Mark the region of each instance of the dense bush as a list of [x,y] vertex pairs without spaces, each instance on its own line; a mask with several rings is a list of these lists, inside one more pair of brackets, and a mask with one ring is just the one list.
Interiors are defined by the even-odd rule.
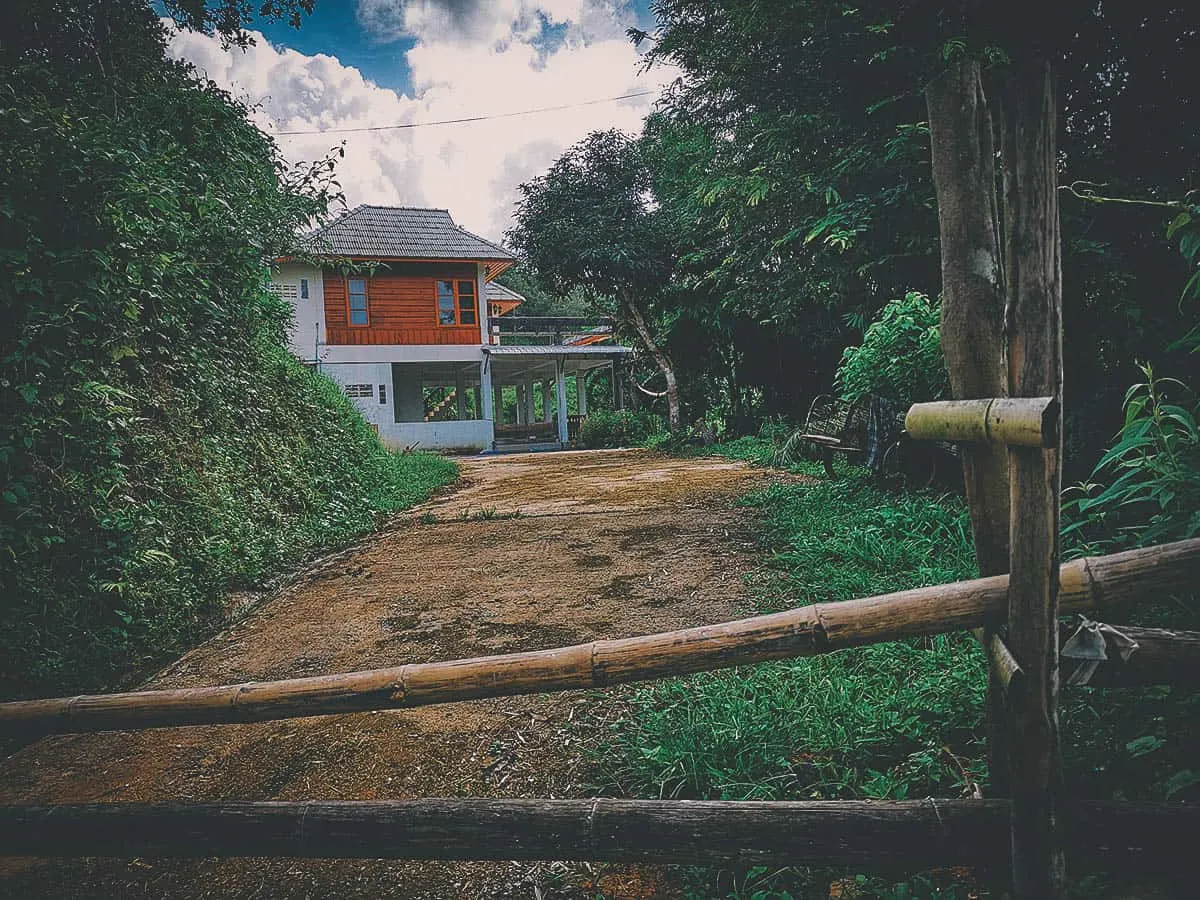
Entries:
[[15,19],[0,49],[0,133],[0,429],[0,691],[8,694],[99,685],[177,650],[219,622],[223,593],[264,579],[319,547],[340,543],[454,475],[452,465],[440,460],[389,455],[333,383],[303,368],[282,348],[287,309],[266,290],[267,261],[290,250],[295,235],[332,197],[328,163],[294,174],[282,165],[271,141],[248,123],[243,107],[165,56],[160,27],[147,5],[63,3],[58,15]]
[[650,412],[629,410],[599,410],[591,413],[580,427],[579,442],[581,446],[590,449],[641,446],[654,435],[666,433],[666,427],[662,418]]
[[883,396],[900,406],[942,398],[948,391],[948,380],[940,340],[939,305],[922,293],[912,291],[887,303],[866,330],[861,345],[845,348],[837,374],[837,381],[844,398],[851,401],[867,393]]

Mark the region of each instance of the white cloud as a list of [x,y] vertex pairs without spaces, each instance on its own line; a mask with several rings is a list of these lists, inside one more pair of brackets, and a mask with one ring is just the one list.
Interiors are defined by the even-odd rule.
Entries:
[[[628,5],[611,0],[501,0],[497,2],[360,0],[359,23],[383,42],[404,34],[417,41],[407,54],[415,96],[410,97],[376,85],[333,56],[303,54],[270,44],[259,34],[249,50],[221,49],[220,42],[202,34],[182,33],[172,37],[169,53],[194,63],[207,76],[255,108],[255,121],[269,133],[326,129],[328,134],[278,137],[283,153],[293,161],[315,159],[344,139],[347,153],[337,173],[349,203],[403,204],[447,207],[463,226],[498,241],[510,223],[518,184],[544,171],[563,150],[593,130],[614,127],[637,132],[659,89],[674,76],[666,71],[641,72],[637,52],[623,34],[636,21]],[[347,134],[330,130],[513,112],[567,104],[647,90],[656,94],[622,101],[459,125]]]

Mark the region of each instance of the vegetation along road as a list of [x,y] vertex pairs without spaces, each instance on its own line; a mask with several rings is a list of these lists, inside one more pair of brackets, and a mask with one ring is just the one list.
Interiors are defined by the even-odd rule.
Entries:
[[[290,677],[547,647],[726,620],[745,612],[743,574],[752,566],[746,516],[733,499],[765,481],[763,471],[726,459],[679,460],[633,450],[502,457],[464,462],[462,489],[408,512],[392,526],[303,570],[241,622],[189,653],[151,680],[152,687],[177,687]],[[583,712],[595,721],[602,698],[569,694],[479,701],[442,707],[253,724],[57,737],[29,746],[0,765],[0,803],[241,800],[380,799],[428,796],[539,797],[587,796],[585,759],[570,725]],[[7,859],[0,866],[0,894],[83,896],[526,896],[555,877],[554,867],[537,864],[267,860],[92,860],[72,862]],[[658,894],[661,872],[609,869],[594,874],[609,896]],[[577,866],[569,875],[576,885],[590,876]]]

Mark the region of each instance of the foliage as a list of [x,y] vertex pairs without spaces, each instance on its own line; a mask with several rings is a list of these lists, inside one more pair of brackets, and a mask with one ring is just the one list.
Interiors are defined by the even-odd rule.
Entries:
[[585,316],[596,311],[596,304],[591,301],[578,289],[562,294],[549,289],[542,284],[534,273],[530,272],[525,264],[519,263],[504,271],[498,278],[498,282],[522,295],[526,300],[510,315],[519,316]]
[[[1168,240],[1174,239],[1178,241],[1180,252],[1188,266],[1190,274],[1182,292],[1180,300],[1181,305],[1190,303],[1200,308],[1200,204],[1185,204],[1185,208],[1178,212],[1167,227],[1166,236]],[[1183,338],[1175,345],[1192,353],[1200,353],[1200,321],[1197,321]],[[1198,318],[1194,312],[1192,318]]]
[[1146,380],[1129,388],[1124,405],[1125,419],[1116,443],[1103,454],[1089,481],[1073,487],[1063,514],[1069,522],[1063,531],[1078,553],[1101,553],[1195,537],[1200,530],[1200,399],[1177,379],[1156,377],[1150,365],[1141,366]]
[[[971,636],[955,634],[876,645],[815,657],[705,674],[630,690],[623,716],[594,726],[603,729],[592,754],[597,791],[625,796],[748,799],[888,798],[961,795],[987,783],[983,721],[985,661]],[[747,581],[762,612],[813,602],[831,602],[975,576],[967,512],[958,498],[926,493],[891,494],[878,490],[864,471],[840,465],[838,479],[780,482],[745,499],[761,515],[760,540],[766,569]],[[1199,695],[1184,688],[1155,687],[1136,690],[1072,689],[1061,699],[1065,769],[1071,791],[1085,796],[1191,800],[1200,788],[1194,764],[1200,731],[1187,726],[1197,715]],[[822,870],[703,869],[688,873],[696,896],[827,896],[830,882],[845,875]],[[936,885],[919,876],[902,885],[858,875],[851,896],[969,896],[963,885]],[[1199,612],[1166,597],[1155,609],[1142,611],[1139,624],[1195,629]],[[771,458],[783,434],[739,439],[706,451],[738,458]],[[1090,874],[1080,896],[1100,895],[1104,879]]]
[[618,131],[595,132],[566,151],[545,174],[521,185],[515,224],[506,237],[549,288],[563,293],[580,287],[595,299],[626,293],[653,295],[669,271],[666,240],[653,209],[646,202],[649,175],[636,142]]
[[508,241],[519,251],[545,284],[557,292],[581,291],[599,305],[608,300],[615,303],[618,318],[634,335],[665,377],[669,421],[672,432],[679,430],[681,418],[673,363],[650,323],[651,311],[668,283],[673,268],[663,221],[650,197],[650,173],[638,142],[616,130],[593,133],[567,150],[545,174],[521,185],[514,226],[507,234]]
[[663,419],[647,411],[626,410],[593,410],[580,426],[579,442],[582,447],[592,449],[640,446],[656,436],[667,433]]
[[837,374],[837,381],[844,399],[852,401],[866,394],[877,394],[891,401],[899,408],[905,408],[913,403],[941,399],[948,393],[949,386],[941,344],[939,307],[928,296],[910,290],[900,299],[895,299],[886,304],[866,330],[861,345],[846,347]]
[[[638,690],[632,696],[634,722],[624,721],[612,730],[620,760],[604,773],[614,786],[632,794],[743,799],[924,795],[936,789],[954,790],[956,765],[940,751],[944,739],[963,752],[975,738],[981,710],[982,659],[966,637],[949,637],[892,644],[672,681]],[[763,543],[775,576],[759,584],[757,596],[763,611],[864,596],[970,577],[973,565],[965,510],[960,502],[928,495],[891,496],[881,492],[861,473],[836,481],[774,484],[744,501],[766,515]]]
[[[608,725],[594,759],[599,790],[631,796],[727,799],[911,798],[961,795],[986,778],[981,741],[986,662],[970,635],[958,634],[893,643],[667,681],[629,692],[627,714]],[[959,500],[925,494],[894,496],[879,491],[860,469],[836,481],[778,482],[744,501],[764,516],[762,545],[770,570],[752,583],[761,610],[770,611],[813,602],[828,602],[969,577],[975,572],[965,509]],[[820,873],[791,872],[784,880],[789,888],[820,883]],[[722,873],[697,874],[699,895],[712,896]],[[784,890],[778,874],[759,885],[764,890]],[[862,890],[883,890],[873,878]]]
[[[162,6],[180,26],[193,30],[218,33],[226,43],[245,48],[254,42],[246,29],[254,20],[255,10],[249,0],[163,0]],[[272,21],[285,19],[292,28],[299,28],[304,16],[312,13],[315,0],[260,0],[257,10],[258,18]]]
[[413,502],[453,475],[453,466],[441,460],[389,455],[334,384],[304,368],[282,349],[288,307],[266,290],[268,260],[288,252],[296,234],[337,196],[330,161],[292,171],[283,165],[273,144],[247,121],[245,109],[165,56],[160,24],[144,3],[60,4],[59,14],[18,22],[7,32],[0,54],[0,131],[0,344],[0,588],[6,625],[0,640],[0,690],[9,693],[98,686],[180,649],[219,621],[225,592],[257,584],[318,548],[345,542],[392,510]]
[[[1187,115],[1200,84],[1190,76],[1200,43],[1189,4],[1144,5],[1073,0],[1039,11],[1039,28],[1023,28],[1002,6],[915,0],[847,4],[796,0],[660,0],[652,5],[658,21],[645,60],[677,70],[680,76],[644,130],[640,152],[649,169],[652,195],[670,243],[675,267],[651,312],[677,368],[687,420],[721,415],[732,434],[751,433],[762,416],[800,416],[814,394],[826,392],[854,328],[912,285],[939,285],[936,209],[930,177],[923,87],[948,64],[970,57],[992,70],[1042,54],[1055,59],[1062,87],[1062,156],[1069,178],[1090,178],[1132,196],[1180,195],[1197,182],[1200,135]],[[1173,368],[1163,349],[1187,329],[1175,301],[1185,266],[1157,236],[1156,211],[1077,202],[1069,196],[1062,202],[1066,384],[1088,386],[1068,408],[1068,467],[1088,471],[1112,430],[1124,372],[1135,359],[1154,358]],[[1121,78],[1095,78],[1102,71],[1120,71]]]

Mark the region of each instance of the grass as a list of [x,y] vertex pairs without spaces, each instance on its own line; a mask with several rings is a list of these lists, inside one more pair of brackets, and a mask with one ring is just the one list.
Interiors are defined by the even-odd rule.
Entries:
[[[901,797],[960,793],[965,782],[983,778],[979,764],[984,677],[982,656],[966,635],[946,635],[667,681],[631,693],[631,718],[615,724],[600,764],[602,790],[641,796],[729,799],[797,799],[849,797]],[[970,577],[972,570],[964,508],[957,500],[930,495],[891,496],[878,491],[864,475],[854,474],[834,482],[776,484],[743,500],[763,513],[763,544],[769,562],[766,574],[755,582],[761,611],[869,595]]]
[[[629,692],[626,715],[612,724],[594,758],[598,792],[625,796],[736,800],[868,798],[895,799],[966,795],[987,778],[983,742],[984,658],[969,634],[950,634],[671,680]],[[966,511],[959,498],[929,493],[896,495],[879,490],[863,471],[845,468],[836,481],[781,482],[742,500],[760,513],[764,569],[752,584],[761,611],[840,600],[971,577],[974,573]],[[779,874],[753,869],[740,871],[692,870],[687,879],[695,895],[748,897],[827,896],[833,872],[789,869]],[[861,879],[843,887],[848,896],[959,896],[929,880],[890,885],[876,879]],[[717,447],[720,455],[762,463],[770,459],[769,443],[754,437]],[[797,470],[815,472],[817,467],[803,464]]]
[[[800,799],[957,797],[988,786],[984,732],[985,662],[972,636],[961,633],[870,646],[817,657],[754,666],[662,682],[628,692],[624,715],[607,727],[593,754],[596,792],[623,796],[698,799]],[[838,479],[827,480],[816,463],[801,463],[791,471],[819,477],[806,481],[781,481],[742,500],[758,512],[763,568],[750,582],[755,604],[765,612],[818,602],[833,602],[976,576],[966,504],[956,495],[928,492],[895,493],[878,489],[865,471],[838,464]],[[1200,792],[1200,729],[1188,727],[1200,713],[1200,695],[1187,690],[1159,687],[1134,690],[1071,689],[1061,703],[1066,778],[1072,795],[1140,799],[1196,799]],[[967,897],[976,889],[945,873],[927,873],[901,882],[815,869],[708,869],[687,870],[684,880],[695,897]],[[751,437],[708,448],[688,448],[684,455],[718,455],[768,466],[776,446],[768,439]],[[1200,616],[1182,600],[1157,603],[1135,619],[1137,624],[1197,628]],[[1102,875],[1078,873],[1076,896],[1100,896],[1110,888]]]

